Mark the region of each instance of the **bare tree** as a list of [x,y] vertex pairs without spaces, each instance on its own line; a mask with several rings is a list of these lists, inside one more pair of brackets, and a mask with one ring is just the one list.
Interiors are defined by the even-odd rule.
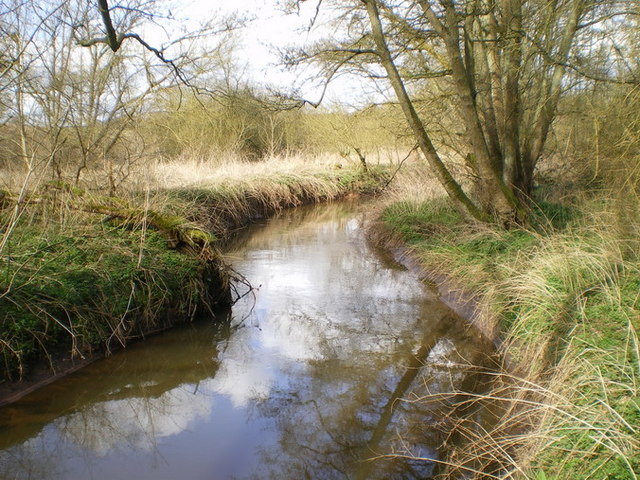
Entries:
[[[7,160],[18,159],[29,171],[49,165],[54,178],[79,182],[81,174],[96,158],[99,151],[103,157],[108,155],[133,117],[140,109],[140,103],[152,87],[148,83],[132,81],[134,73],[130,57],[122,56],[116,59],[106,55],[103,48],[84,49],[78,46],[74,39],[77,22],[87,17],[88,6],[82,2],[51,2],[23,1],[14,2],[3,18],[2,26],[10,64],[3,73],[5,139],[12,140],[15,146],[5,153]],[[12,131],[17,131],[19,135],[7,135]],[[144,71],[143,67],[136,67],[138,71]],[[72,171],[71,178],[66,177]]]
[[[111,10],[104,1],[97,3],[81,1],[1,0],[0,19],[0,41],[4,49],[0,59],[0,122],[2,128],[0,162],[23,171],[43,170],[46,165],[54,178],[78,184],[89,169],[104,169],[111,193],[119,182],[140,149],[127,145],[136,128],[148,114],[146,102],[150,93],[179,84],[192,86],[203,77],[203,58],[209,59],[226,35],[219,35],[213,39],[211,35],[233,30],[239,23],[232,19],[222,19],[220,24],[205,24],[195,31],[172,38],[158,48],[149,46],[135,31],[148,32],[155,22],[170,23],[171,19],[160,11],[160,3],[137,0],[122,1]],[[116,27],[120,33],[116,44],[109,37]],[[101,26],[107,32],[105,38],[100,35]],[[173,59],[166,59],[167,52],[172,52]]]
[[[634,13],[626,11],[625,1],[604,3],[590,0],[409,0],[405,1],[371,0],[334,1],[322,0],[317,3],[318,12],[328,17],[335,15],[334,40],[320,41],[314,49],[288,57],[291,63],[314,62],[321,64],[330,77],[347,67],[375,80],[386,79],[399,103],[416,141],[438,179],[461,211],[478,220],[489,221],[497,220],[505,225],[525,221],[533,184],[533,174],[542,155],[562,93],[585,79],[616,82],[637,82],[630,71],[615,70],[612,63],[596,63],[595,49],[609,51],[611,58],[623,59],[622,50],[615,43],[615,20]],[[435,91],[434,84],[453,98],[458,122],[464,127],[463,160],[473,180],[471,188],[465,187],[448,166],[446,150],[440,145],[417,106],[421,92]]]

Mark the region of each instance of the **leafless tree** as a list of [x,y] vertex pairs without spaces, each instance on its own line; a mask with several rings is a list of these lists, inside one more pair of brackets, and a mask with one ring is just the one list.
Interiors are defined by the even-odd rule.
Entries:
[[[5,50],[0,55],[0,125],[3,130],[0,140],[2,147],[0,162],[29,172],[47,165],[54,178],[78,184],[89,169],[104,168],[105,182],[112,193],[126,171],[140,149],[130,147],[132,136],[148,111],[147,102],[151,93],[177,84],[194,86],[203,76],[202,58],[212,58],[211,52],[220,47],[215,35],[233,30],[239,23],[232,19],[223,19],[220,24],[206,24],[194,31],[174,37],[168,33],[169,40],[158,48],[149,46],[135,30],[148,32],[155,22],[169,23],[172,19],[160,11],[160,2],[133,0],[121,2],[110,10],[104,1],[98,3],[79,1],[3,0],[0,12],[0,41]],[[120,33],[117,41],[109,38],[116,27]],[[105,37],[101,37],[101,29],[107,32]],[[162,25],[169,31],[171,25]],[[206,83],[202,89],[208,91]]]
[[[341,70],[350,69],[374,79],[387,81],[400,105],[416,141],[438,179],[461,211],[480,221],[498,221],[506,225],[526,220],[536,166],[542,156],[561,96],[568,88],[584,88],[584,81],[638,82],[637,70],[618,68],[627,59],[616,35],[616,25],[629,16],[638,15],[637,6],[625,1],[599,2],[591,0],[359,0],[343,1],[319,0],[317,6],[318,18],[333,18],[332,38],[319,42],[313,49],[288,55],[290,63],[317,62],[329,78]],[[453,173],[447,161],[447,153],[437,141],[418,105],[422,94],[438,90],[447,92],[455,107],[456,122],[463,126],[464,162],[473,179],[472,186],[467,188]]]

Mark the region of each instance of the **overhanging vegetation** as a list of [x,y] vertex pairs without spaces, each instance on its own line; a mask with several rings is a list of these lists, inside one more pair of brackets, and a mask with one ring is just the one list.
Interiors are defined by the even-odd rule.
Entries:
[[337,169],[330,165],[310,173],[300,164],[296,174],[272,172],[267,176],[257,174],[249,182],[239,178],[187,188],[158,190],[144,195],[134,191],[127,198],[103,197],[82,190],[54,188],[55,194],[33,194],[17,204],[15,195],[7,196],[0,217],[12,231],[3,245],[0,268],[3,290],[0,296],[0,350],[3,362],[3,382],[26,378],[33,363],[48,362],[54,371],[58,357],[80,360],[95,353],[122,347],[132,340],[192,319],[196,315],[229,305],[232,300],[229,283],[233,274],[223,260],[216,243],[251,221],[296,205],[337,199],[348,194],[372,193],[387,179],[384,169],[374,168],[365,173],[358,165]]

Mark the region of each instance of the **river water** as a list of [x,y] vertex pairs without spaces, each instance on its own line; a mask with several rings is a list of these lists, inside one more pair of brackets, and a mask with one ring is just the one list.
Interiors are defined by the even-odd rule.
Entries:
[[364,212],[359,205],[339,204],[293,210],[245,231],[229,249],[228,260],[257,288],[239,301],[230,312],[158,335],[95,363],[0,410],[0,479],[156,479],[390,479],[429,478],[434,464],[424,458],[437,458],[441,449],[443,408],[440,393],[479,388],[480,378],[467,366],[481,364],[493,345],[453,313],[416,276],[369,247],[363,234]]

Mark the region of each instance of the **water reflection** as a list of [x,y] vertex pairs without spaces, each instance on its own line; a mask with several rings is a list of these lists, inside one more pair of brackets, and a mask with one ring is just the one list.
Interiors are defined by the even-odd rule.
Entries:
[[362,234],[363,215],[354,207],[336,205],[290,212],[238,238],[229,254],[234,266],[258,287],[254,299],[245,296],[227,321],[207,322],[163,334],[93,365],[0,411],[0,474],[5,478],[81,479],[162,478],[224,479],[229,478],[425,478],[431,474],[432,463],[387,458],[393,452],[435,458],[441,441],[436,427],[442,415],[440,403],[411,401],[429,394],[476,386],[467,365],[481,363],[491,344],[483,341],[408,272],[383,261],[369,250]]

